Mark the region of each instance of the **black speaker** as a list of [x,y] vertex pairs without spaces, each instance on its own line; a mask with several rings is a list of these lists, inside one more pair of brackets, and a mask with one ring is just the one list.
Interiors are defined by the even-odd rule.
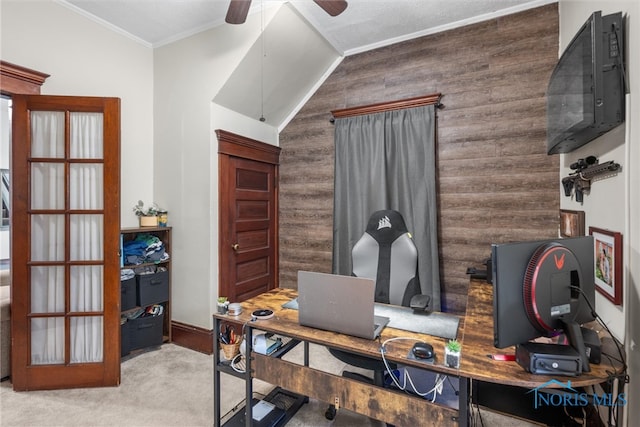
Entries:
[[597,364],[601,364],[601,341],[596,331],[582,327],[581,331],[586,349],[586,352],[590,363]]

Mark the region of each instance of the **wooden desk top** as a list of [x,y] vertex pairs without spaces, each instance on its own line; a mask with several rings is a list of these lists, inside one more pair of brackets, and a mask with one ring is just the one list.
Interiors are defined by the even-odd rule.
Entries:
[[[466,316],[460,319],[458,338],[462,345],[462,357],[459,371],[443,365],[445,339],[427,335],[386,327],[378,340],[369,340],[298,325],[298,310],[282,308],[282,305],[297,297],[297,291],[293,289],[280,288],[264,293],[242,303],[243,311],[237,316],[214,314],[215,317],[242,325],[250,322],[253,328],[343,350],[356,352],[373,357],[380,357],[380,344],[386,340],[401,337],[411,338],[389,342],[386,346],[386,356],[388,360],[412,366],[427,368],[434,371],[483,381],[529,388],[534,388],[552,379],[564,382],[570,378],[572,385],[578,387],[601,383],[608,377],[607,370],[613,370],[604,357],[601,365],[591,364],[591,372],[575,377],[557,377],[529,374],[515,362],[495,361],[486,356],[492,354],[514,354],[515,348],[498,349],[493,346],[493,290],[491,285],[479,280],[472,280],[469,287]],[[436,354],[435,362],[431,364],[406,358],[416,340],[428,342],[433,346]],[[267,320],[259,320],[251,322],[251,313],[258,309],[269,309],[274,311],[274,317]]]
[[552,379],[565,383],[570,379],[573,387],[587,386],[600,383],[608,377],[607,370],[614,371],[605,357],[600,365],[590,364],[591,372],[575,377],[569,377],[538,375],[533,375],[527,372],[516,362],[496,361],[486,357],[490,354],[515,354],[515,347],[500,349],[495,348],[493,344],[493,287],[482,280],[471,280],[469,288],[465,321],[466,327],[464,331],[460,372],[465,376],[477,380],[523,387],[534,388]]
[[[427,366],[432,370],[458,376],[458,370],[443,366],[445,339],[423,334],[401,330],[389,327],[384,328],[379,339],[375,340],[369,340],[333,332],[302,326],[298,322],[298,311],[293,309],[284,309],[282,305],[297,297],[297,291],[293,289],[278,288],[242,302],[243,310],[239,316],[233,316],[214,314],[217,318],[243,324],[250,322],[253,328],[323,345],[358,353],[376,358],[380,358],[380,344],[386,340],[401,337],[411,338],[404,340],[398,340],[387,343],[385,356],[388,360],[418,367],[423,367]],[[436,354],[435,362],[428,365],[424,362],[406,358],[416,340],[428,342],[433,346]],[[251,313],[258,309],[269,309],[274,311],[274,317],[267,320],[257,320],[251,323]],[[464,321],[460,319],[458,338],[462,337]]]

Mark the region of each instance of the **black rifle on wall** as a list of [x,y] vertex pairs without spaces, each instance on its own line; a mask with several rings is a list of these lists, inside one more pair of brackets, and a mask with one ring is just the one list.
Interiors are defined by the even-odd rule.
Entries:
[[601,164],[595,156],[589,156],[584,159],[580,159],[569,166],[574,171],[562,180],[565,196],[570,197],[574,191],[576,202],[583,203],[583,196],[585,192],[589,193],[591,186],[591,181],[597,179],[604,179],[615,175],[619,172],[621,168],[619,164],[613,161],[609,161]]

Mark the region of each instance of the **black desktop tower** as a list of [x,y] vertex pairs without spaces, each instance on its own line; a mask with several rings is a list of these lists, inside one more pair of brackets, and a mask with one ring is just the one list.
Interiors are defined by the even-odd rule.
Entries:
[[572,376],[579,376],[582,372],[582,361],[580,356],[577,351],[570,346],[565,345],[528,342],[516,346],[516,361],[527,371],[533,374]]

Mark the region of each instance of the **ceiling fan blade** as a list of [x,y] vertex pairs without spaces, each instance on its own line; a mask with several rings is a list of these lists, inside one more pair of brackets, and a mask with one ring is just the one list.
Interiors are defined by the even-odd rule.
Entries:
[[331,16],[336,16],[342,13],[346,9],[348,5],[347,1],[343,0],[314,0],[314,2],[324,10]]
[[226,16],[225,21],[230,24],[240,24],[244,23],[247,17],[249,9],[251,4],[251,0],[231,0],[229,6]]

